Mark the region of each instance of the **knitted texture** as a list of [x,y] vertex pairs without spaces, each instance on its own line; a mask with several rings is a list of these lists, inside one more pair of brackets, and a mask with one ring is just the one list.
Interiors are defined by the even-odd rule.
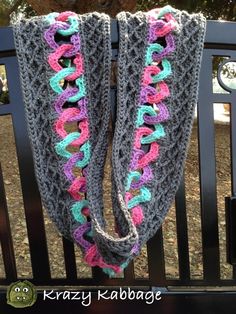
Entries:
[[[197,102],[200,67],[206,26],[206,19],[200,14],[189,14],[184,11],[176,10],[169,6],[160,9],[156,9],[147,13],[148,28],[142,79],[138,87],[140,97],[136,99],[122,98],[127,102],[132,101],[135,113],[132,119],[132,132],[128,122],[130,114],[121,117],[127,121],[123,124],[122,133],[128,135],[121,138],[120,145],[112,145],[119,148],[119,166],[120,172],[116,173],[127,190],[139,192],[139,201],[134,195],[126,194],[128,202],[128,207],[135,209],[134,216],[138,215],[139,222],[136,226],[139,238],[136,255],[140,253],[140,248],[153,236],[161,225],[175,197],[183,172],[184,163],[186,159],[191,131],[193,123],[195,106]],[[120,49],[120,59],[126,58],[126,68],[135,63],[142,50],[136,49],[134,54],[131,49]],[[127,18],[135,19],[128,13],[119,13],[118,18],[119,25],[127,25]],[[115,214],[120,234],[126,232],[118,214]],[[132,48],[138,38],[131,37],[135,29],[131,29],[127,36]],[[127,147],[134,147],[133,154],[127,153]],[[127,87],[129,83],[128,76],[122,80]],[[120,156],[127,158],[123,164]],[[125,76],[120,68],[120,76]],[[118,90],[118,95],[122,94],[122,90]],[[122,101],[118,99],[118,107]],[[134,131],[134,125],[139,128]],[[128,261],[133,258],[129,256]],[[122,102],[123,106],[128,106]],[[122,33],[120,38],[122,42]]]
[[[35,172],[43,204],[62,235],[80,245],[85,254],[93,245],[93,241],[87,241],[82,237],[91,231],[91,223],[86,218],[89,212],[86,199],[82,194],[86,193],[86,167],[88,163],[100,129],[104,114],[109,115],[108,106],[111,55],[110,38],[110,18],[104,14],[93,13],[81,16],[76,16],[70,12],[58,17],[58,21],[54,20],[57,15],[37,17],[28,20],[24,18],[14,25],[15,43],[20,69],[28,131],[33,152]],[[69,25],[67,21],[69,16],[73,16],[74,29],[59,35],[70,36],[65,39],[65,43],[60,46],[57,42],[58,30],[67,30]],[[65,126],[69,122],[76,122],[78,126],[78,132],[67,133]],[[75,164],[79,168],[83,168],[83,175],[76,178],[73,172]],[[62,79],[69,84],[64,91],[60,83]],[[91,266],[103,263],[98,255],[98,262],[90,261]],[[89,97],[90,112],[87,111],[87,102],[86,91]],[[69,150],[70,145],[78,149],[72,154]],[[63,69],[61,63],[61,57],[65,57],[64,61]],[[88,130],[87,118],[90,114],[90,122]],[[72,61],[69,67],[65,64]],[[86,89],[86,85],[94,88]],[[85,54],[87,59],[82,59]],[[108,141],[104,138],[104,144]],[[102,174],[102,166],[99,174]],[[85,140],[87,145],[83,145]],[[70,37],[70,43],[67,42]]]
[[[86,262],[91,266],[99,266],[110,275],[122,271],[135,256],[139,254],[142,247],[155,233],[161,225],[175,196],[183,171],[194,115],[194,109],[197,101],[199,73],[205,32],[205,18],[200,14],[190,14],[168,6],[145,13],[139,12],[132,14],[123,11],[117,15],[120,37],[119,45],[117,117],[112,146],[112,206],[117,232],[116,236],[109,234],[104,217],[103,190],[104,167],[107,153],[110,112],[109,94],[111,59],[110,30],[110,20],[107,15],[95,13],[80,15],[70,12],[56,13],[21,21],[14,25],[15,42],[20,69],[28,131],[31,142],[36,176],[43,204],[62,235],[75,242],[81,247]],[[69,127],[76,125],[75,129]]]
[[[83,249],[85,255],[85,259],[89,265],[109,268],[119,271],[119,267],[107,264],[98,253],[96,245],[91,238],[92,234],[91,229],[89,204],[85,196],[87,189],[86,179],[87,173],[87,166],[90,160],[91,152],[91,147],[89,139],[90,135],[88,122],[87,105],[88,101],[87,94],[87,89],[85,86],[83,53],[81,47],[81,22],[76,14],[72,12],[64,12],[60,14],[54,13],[48,15],[46,19],[50,26],[44,33],[44,38],[53,51],[48,57],[48,62],[51,67],[56,73],[50,79],[50,85],[54,92],[59,94],[54,103],[55,110],[59,115],[54,124],[55,131],[60,136],[62,140],[55,144],[56,153],[65,160],[64,169],[64,173],[71,184],[67,190],[75,201],[69,210],[72,214],[73,218],[77,221],[78,225],[73,231],[73,238],[78,245]],[[78,131],[67,133],[65,130],[66,123],[78,121]],[[76,104],[74,108],[61,109],[65,102]],[[57,33],[64,37],[61,45],[56,42],[56,35]],[[73,172],[77,168],[83,170],[81,175],[76,177]],[[71,145],[77,148],[74,153],[67,151]],[[109,23],[108,19],[108,24],[104,22],[104,32],[108,31]],[[65,89],[62,88],[59,83],[64,80]],[[108,90],[109,83],[106,75],[106,90]],[[64,41],[68,41],[70,39],[71,44],[65,44]],[[108,49],[109,41],[103,49]],[[109,62],[108,60],[106,69],[109,70]],[[64,68],[59,64],[64,63]],[[57,108],[60,103],[60,109]],[[91,134],[96,134],[96,131]]]

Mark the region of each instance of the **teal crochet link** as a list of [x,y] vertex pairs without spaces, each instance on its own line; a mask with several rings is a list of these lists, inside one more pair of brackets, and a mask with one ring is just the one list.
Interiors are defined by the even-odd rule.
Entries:
[[[58,94],[60,94],[63,92],[63,88],[60,86],[60,82],[66,78],[69,75],[75,72],[75,68],[71,67],[63,69],[54,75],[50,80],[50,85],[53,90]],[[69,97],[68,101],[72,102],[76,102],[80,100],[81,98],[85,96],[86,93],[85,88],[84,77],[82,76],[80,76],[75,82],[78,89],[79,90],[77,94],[73,96]]]
[[[57,154],[67,159],[71,158],[72,157],[72,153],[68,152],[66,149],[67,146],[71,144],[70,143],[79,138],[80,134],[79,132],[73,132],[69,134],[63,139],[63,140],[57,143],[56,142],[55,149],[57,153]],[[89,142],[85,142],[80,148],[79,152],[80,151],[84,153],[84,158],[81,160],[77,161],[76,166],[81,168],[85,167],[88,163],[90,159],[90,144]]]
[[73,155],[65,149],[72,142],[80,137],[80,133],[78,132],[73,132],[71,133],[70,133],[61,141],[57,143],[56,143],[55,147],[57,154],[58,154],[63,157],[68,159]]
[[61,94],[63,92],[63,88],[60,86],[60,82],[66,78],[69,75],[75,72],[75,68],[69,67],[71,68],[65,68],[56,73],[51,79],[50,77],[50,85],[53,90],[58,94]]
[[91,154],[91,145],[89,141],[85,142],[80,148],[79,151],[82,152],[83,152],[84,158],[81,160],[77,161],[76,166],[77,166],[81,168],[83,168],[87,166],[89,162]]
[[49,13],[45,18],[45,21],[49,23],[51,25],[55,23],[55,19],[58,17],[59,13],[55,12],[51,12],[53,13]]
[[152,77],[152,83],[154,84],[159,82],[160,81],[161,81],[172,73],[171,69],[171,65],[169,61],[167,59],[163,59],[161,63],[163,68],[163,70],[159,73],[153,76]]
[[157,14],[156,19],[160,19],[161,18],[166,14],[170,13],[174,13],[176,10],[170,6],[168,5],[160,9],[159,13]]
[[86,223],[87,221],[86,217],[81,213],[83,212],[81,212],[83,208],[88,207],[88,201],[86,200],[82,200],[80,201],[79,201],[73,204],[71,208],[69,209],[71,210],[76,221],[80,222],[82,224]]
[[[108,268],[103,268],[103,272],[107,274],[110,278],[113,277],[117,276],[116,275],[116,274],[112,269]],[[128,266],[129,262],[124,262],[124,263],[120,265],[120,268],[123,270]]]
[[[148,72],[144,72],[144,79],[142,83],[142,89],[146,92],[147,85],[157,90],[157,92],[163,93],[163,98],[165,93],[161,88],[158,83],[166,86],[164,81],[166,77],[172,75],[171,64],[167,58],[163,58],[161,55],[165,48],[160,44],[151,40],[148,44],[146,49],[145,62],[145,66]],[[137,117],[135,122],[136,128],[141,130],[143,127],[144,135],[146,131],[145,126],[144,115],[148,114],[150,116],[157,117],[159,114],[159,109],[157,112],[152,105],[152,101],[147,105],[150,101],[146,101],[146,103],[141,103],[142,105],[138,108],[137,113]],[[151,144],[155,142],[162,137],[166,136],[164,128],[161,123],[153,123],[154,131],[153,128],[148,129],[148,135],[142,136],[140,140],[140,144],[143,145]],[[139,190],[140,194],[132,197],[127,203],[128,210],[143,203],[150,201],[152,197],[151,193],[148,188],[143,186]],[[141,177],[141,173],[138,171],[129,171],[126,180],[125,191],[129,192],[131,188],[131,184],[133,180],[138,181]],[[164,10],[162,9],[153,14],[159,17],[155,19],[158,20],[163,16],[168,13],[172,13],[172,8],[168,5]],[[160,55],[160,59],[157,63],[153,58],[155,53]],[[158,156],[158,150],[154,153]]]
[[144,137],[142,137],[141,142],[141,144],[149,144],[155,141],[160,138],[165,136],[165,132],[163,126],[160,124],[156,124],[155,126],[154,124],[155,130],[155,131],[149,135],[148,135]]
[[80,99],[86,95],[85,85],[84,80],[84,76],[82,75],[77,79],[76,79],[75,83],[79,90],[77,94],[73,96],[69,97],[68,101],[72,102],[76,102],[80,100]]
[[157,113],[154,109],[153,107],[144,105],[140,107],[139,107],[136,120],[136,127],[138,127],[144,124],[144,120],[143,117],[145,114],[149,114],[151,116],[156,116],[157,114]]
[[151,65],[153,64],[153,60],[152,56],[154,52],[158,53],[162,52],[164,49],[165,48],[161,45],[157,43],[153,43],[155,44],[149,44],[147,48],[145,63],[146,66]]
[[135,196],[130,200],[129,200],[127,205],[128,209],[130,209],[140,204],[141,203],[148,201],[152,200],[151,199],[151,194],[149,190],[145,187],[141,187],[140,190],[140,194],[136,196]]
[[141,173],[137,171],[132,171],[128,173],[127,180],[125,188],[126,191],[129,191],[131,184],[133,180],[134,179],[138,181],[140,179],[141,175]]
[[68,21],[70,25],[70,27],[69,28],[65,30],[61,29],[57,30],[57,31],[60,35],[67,36],[73,35],[74,33],[78,32],[79,28],[78,30],[79,23],[78,25],[78,19],[74,16],[70,16],[68,17]]

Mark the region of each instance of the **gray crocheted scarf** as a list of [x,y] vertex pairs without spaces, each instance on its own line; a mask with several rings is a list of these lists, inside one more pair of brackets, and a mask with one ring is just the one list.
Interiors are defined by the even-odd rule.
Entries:
[[54,13],[29,19],[23,19],[13,25],[16,49],[19,64],[28,130],[32,148],[36,177],[43,204],[62,235],[75,242],[82,249],[86,263],[91,266],[98,266],[110,275],[121,272],[135,256],[139,254],[142,247],[156,232],[161,225],[173,201],[183,172],[198,93],[198,84],[206,21],[202,14],[191,14],[166,6],[146,13],[140,12],[133,14],[122,12],[117,15],[119,26],[118,91],[117,116],[112,145],[112,199],[116,233],[110,235],[104,216],[103,189],[104,166],[108,147],[108,135],[110,115],[110,93],[111,47],[110,19],[106,14],[93,13],[79,15],[72,12]]

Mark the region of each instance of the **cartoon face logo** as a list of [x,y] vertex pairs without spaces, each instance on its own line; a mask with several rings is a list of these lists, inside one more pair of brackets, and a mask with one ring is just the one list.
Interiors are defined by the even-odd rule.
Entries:
[[33,305],[36,301],[37,297],[37,292],[34,286],[30,281],[25,280],[23,281],[18,281],[10,285],[7,290],[7,304],[8,304],[14,307],[19,308],[29,307]]

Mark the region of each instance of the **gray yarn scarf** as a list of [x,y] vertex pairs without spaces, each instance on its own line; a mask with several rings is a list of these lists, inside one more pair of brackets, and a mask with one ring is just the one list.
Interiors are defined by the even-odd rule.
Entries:
[[[32,149],[36,178],[44,207],[62,235],[78,244],[84,252],[86,261],[89,265],[102,267],[108,274],[121,271],[140,251],[143,246],[156,232],[161,225],[173,201],[180,182],[187,153],[198,93],[198,84],[206,21],[202,14],[190,14],[167,6],[160,11],[130,13],[122,12],[117,15],[119,26],[119,39],[117,116],[112,144],[112,207],[117,231],[117,237],[108,233],[104,217],[103,190],[104,167],[107,153],[110,112],[110,72],[111,66],[110,19],[106,14],[93,13],[78,15],[80,43],[79,51],[83,57],[83,71],[86,93],[80,100],[68,107],[81,108],[81,100],[87,99],[87,117],[89,126],[90,158],[85,170],[86,186],[83,191],[88,202],[89,214],[83,224],[70,210],[75,202],[68,191],[71,183],[65,175],[65,157],[60,156],[55,151],[55,145],[62,140],[53,126],[59,115],[53,106],[58,96],[49,84],[50,79],[56,74],[47,61],[48,55],[54,51],[46,41],[44,35],[50,26],[44,16],[21,20],[13,25],[16,49],[20,70],[28,131]],[[55,16],[51,17],[52,23],[62,23],[62,29],[66,30],[73,22],[73,17],[68,26],[63,19],[55,21]],[[81,239],[80,230],[86,230]],[[76,86],[72,85],[62,88],[71,88]],[[61,67],[67,67],[61,62]]]

